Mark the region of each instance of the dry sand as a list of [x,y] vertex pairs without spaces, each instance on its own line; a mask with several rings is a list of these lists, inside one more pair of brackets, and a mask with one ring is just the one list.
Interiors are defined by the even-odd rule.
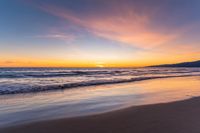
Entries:
[[149,105],[133,107],[128,108],[103,114],[73,118],[55,120],[38,122],[2,129],[0,129],[0,133],[200,133],[200,98],[192,98],[192,99],[170,103]]

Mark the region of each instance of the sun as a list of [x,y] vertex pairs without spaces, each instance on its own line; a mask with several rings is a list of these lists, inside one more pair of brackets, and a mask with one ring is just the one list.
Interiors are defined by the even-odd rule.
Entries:
[[105,62],[96,62],[95,64],[97,65],[95,66],[101,68],[106,67],[104,66]]
[[96,67],[103,68],[105,66],[103,65],[96,65]]

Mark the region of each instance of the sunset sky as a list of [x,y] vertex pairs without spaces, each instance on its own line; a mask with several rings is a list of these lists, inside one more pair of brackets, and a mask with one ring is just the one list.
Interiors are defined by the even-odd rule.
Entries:
[[3,67],[88,67],[133,67],[189,61],[200,60],[200,0],[0,0],[0,66]]

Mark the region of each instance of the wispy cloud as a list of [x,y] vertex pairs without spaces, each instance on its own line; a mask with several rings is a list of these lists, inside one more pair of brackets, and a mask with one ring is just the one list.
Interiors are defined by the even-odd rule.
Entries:
[[41,35],[37,35],[33,37],[37,38],[48,39],[53,39],[67,41],[71,41],[75,39],[75,36],[71,34],[61,33],[57,33],[59,32],[55,33],[49,33]]
[[74,36],[61,34],[48,34],[44,35],[39,35],[34,37],[43,38],[54,39],[63,40],[67,40],[65,41],[74,39]]
[[93,15],[86,17],[84,17],[77,15],[71,11],[50,5],[45,5],[40,7],[43,10],[62,19],[64,19],[84,28],[93,34],[97,36],[112,40],[131,45],[144,48],[148,48],[157,46],[165,44],[170,42],[180,36],[180,32],[178,31],[181,29],[174,29],[173,31],[169,31],[169,29],[161,30],[156,29],[151,26],[153,17],[153,12],[149,12],[148,14],[143,13],[139,13],[130,7],[128,6],[122,9],[111,14],[110,13],[98,16]]

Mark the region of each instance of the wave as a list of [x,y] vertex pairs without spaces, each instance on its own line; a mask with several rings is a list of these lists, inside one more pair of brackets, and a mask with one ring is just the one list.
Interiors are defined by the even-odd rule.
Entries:
[[122,74],[127,71],[72,71],[68,72],[62,71],[60,72],[26,72],[10,73],[12,74],[8,73],[0,74],[0,78],[43,78],[60,77],[77,76],[82,76],[86,75],[84,76],[99,75],[115,75]]
[[13,94],[25,93],[38,92],[53,90],[61,90],[74,88],[81,87],[93,86],[102,85],[112,84],[125,83],[139,81],[154,79],[167,78],[179,77],[196,76],[200,76],[200,75],[178,75],[174,76],[162,76],[146,77],[142,77],[127,79],[109,80],[97,80],[87,81],[83,82],[71,83],[56,85],[37,86],[35,86],[26,88],[14,89],[15,90],[9,89],[0,90],[0,95]]
[[[105,75],[110,76],[108,75],[112,76],[116,76],[118,75],[120,76],[127,75],[126,71],[122,72],[123,71],[119,72],[116,71],[112,72],[97,72],[99,71],[93,72],[86,72],[79,71],[75,72],[61,73],[55,72],[57,73],[53,73],[47,74],[49,73],[41,74],[34,74],[36,73],[31,74],[25,73],[27,74],[8,74],[0,75],[0,78],[12,78],[10,79],[15,78],[13,79],[18,78],[49,78],[60,77],[64,77],[81,76],[107,76]],[[186,74],[190,72],[188,72],[165,72],[165,74]],[[129,73],[129,75],[131,75],[138,76],[142,74],[140,73]],[[163,74],[159,72],[158,72],[154,72],[154,74]],[[150,73],[142,73],[143,75],[148,74]]]

